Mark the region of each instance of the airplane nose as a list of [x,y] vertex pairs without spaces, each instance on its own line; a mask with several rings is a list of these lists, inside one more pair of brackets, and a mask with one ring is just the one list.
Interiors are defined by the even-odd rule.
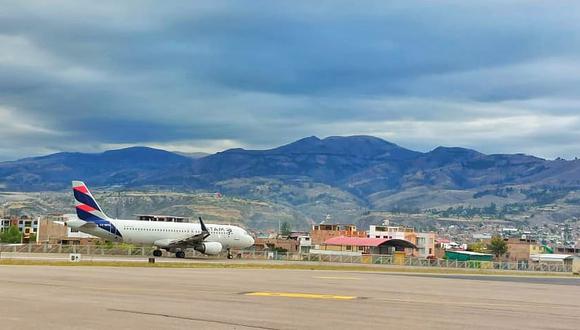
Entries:
[[247,237],[248,245],[249,247],[254,245],[255,241],[253,237],[248,235]]

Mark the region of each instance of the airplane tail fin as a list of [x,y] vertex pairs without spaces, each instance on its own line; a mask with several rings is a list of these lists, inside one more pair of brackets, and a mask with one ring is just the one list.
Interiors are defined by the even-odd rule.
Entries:
[[203,236],[203,240],[204,239],[210,236],[209,230],[208,230],[201,217],[199,217],[200,225]]
[[75,200],[75,206],[77,215],[79,219],[89,222],[97,222],[101,220],[106,220],[110,218],[103,212],[101,208],[88,189],[84,182],[78,181],[73,181],[72,183]]

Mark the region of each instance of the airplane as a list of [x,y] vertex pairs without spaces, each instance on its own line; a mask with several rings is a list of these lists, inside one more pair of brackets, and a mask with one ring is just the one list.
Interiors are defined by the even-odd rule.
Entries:
[[205,224],[200,216],[199,223],[183,223],[112,219],[105,214],[85,184],[80,181],[72,181],[77,219],[67,221],[66,225],[73,229],[111,241],[144,244],[151,244],[157,248],[152,252],[154,256],[159,257],[163,255],[162,249],[174,254],[178,258],[185,258],[185,251],[190,248],[207,255],[216,255],[225,250],[230,260],[232,258],[231,249],[240,249],[251,247],[254,243],[254,239],[247,231],[240,227],[231,225]]

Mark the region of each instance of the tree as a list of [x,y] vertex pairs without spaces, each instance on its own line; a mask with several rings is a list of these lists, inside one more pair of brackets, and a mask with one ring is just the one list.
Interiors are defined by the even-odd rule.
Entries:
[[281,230],[280,228],[281,235],[282,235],[286,236],[290,234],[292,230],[291,225],[286,221],[284,221],[281,225]]
[[488,248],[496,257],[498,259],[503,255],[507,253],[508,249],[507,242],[500,236],[493,236],[490,243],[488,246]]
[[482,253],[486,252],[487,250],[487,246],[482,242],[476,242],[474,243],[468,244],[467,249],[467,251]]
[[13,225],[7,230],[0,234],[0,241],[3,243],[21,243],[22,237],[22,232],[21,234],[18,228],[18,227]]

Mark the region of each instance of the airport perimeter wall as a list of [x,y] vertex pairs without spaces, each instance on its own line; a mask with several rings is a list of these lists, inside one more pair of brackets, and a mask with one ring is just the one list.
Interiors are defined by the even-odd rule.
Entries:
[[19,253],[50,253],[65,254],[74,253],[92,255],[104,255],[127,256],[151,256],[154,249],[153,247],[123,246],[124,245],[115,246],[79,245],[44,244],[11,244],[9,245],[0,245],[0,253],[4,252]]
[[[287,253],[264,251],[243,251],[232,251],[237,259],[252,260],[291,261],[301,262],[299,261],[331,263],[390,265],[421,267],[467,269],[479,269],[539,272],[552,272],[571,273],[573,265],[558,263],[510,262],[462,261],[442,259],[428,259],[412,257],[400,258],[390,255],[331,255],[311,253]],[[33,244],[17,244],[13,245],[0,245],[0,259],[3,253],[45,253],[62,254],[77,253],[82,255],[129,256],[141,257],[151,256],[154,249],[153,247],[143,247],[127,245],[108,246],[72,245],[46,244],[39,245]],[[202,256],[198,252],[193,252],[190,256]]]
[[308,253],[290,253],[268,252],[239,251],[237,257],[242,259],[255,260],[305,261],[312,262],[344,263],[359,264],[392,265],[419,267],[470,269],[479,269],[500,270],[538,272],[557,272],[568,273],[572,272],[572,265],[568,265],[560,263],[509,262],[467,261],[462,261],[442,259],[429,259],[413,257],[408,257],[401,259],[391,255],[331,255]]

